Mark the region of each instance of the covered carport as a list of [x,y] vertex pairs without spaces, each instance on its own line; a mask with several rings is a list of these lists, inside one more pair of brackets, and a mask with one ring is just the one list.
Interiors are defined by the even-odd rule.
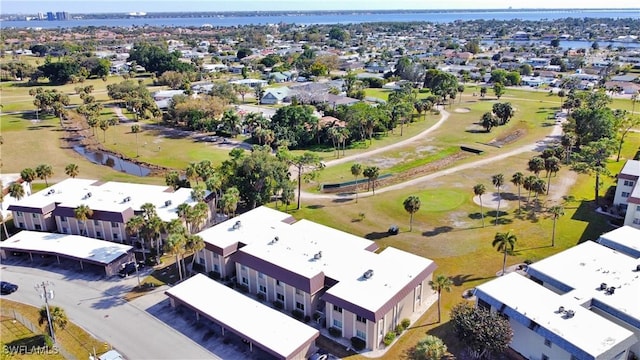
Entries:
[[198,320],[202,316],[216,324],[220,325],[223,337],[227,331],[238,336],[248,343],[250,350],[255,346],[277,359],[305,359],[315,351],[315,340],[319,335],[319,331],[295,319],[246,296],[201,274],[198,274],[166,291],[171,303],[172,307],[183,306],[194,311]]
[[130,246],[81,236],[23,230],[4,241],[0,243],[0,258],[6,259],[16,253],[24,253],[29,255],[29,259],[33,262],[33,255],[55,256],[59,265],[61,258],[77,261],[83,271],[87,265],[101,267],[104,271],[106,276],[116,275],[123,264],[134,260],[133,248]]

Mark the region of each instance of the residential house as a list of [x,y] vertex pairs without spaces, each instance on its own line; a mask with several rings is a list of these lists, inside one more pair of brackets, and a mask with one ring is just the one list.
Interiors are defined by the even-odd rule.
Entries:
[[196,262],[215,278],[233,280],[245,291],[274,304],[285,312],[298,311],[325,327],[332,328],[345,338],[358,337],[366,343],[366,348],[374,350],[385,347],[382,342],[385,334],[393,330],[403,319],[426,310],[434,301],[437,296],[428,285],[436,266],[431,260],[389,247],[377,253],[378,245],[374,242],[315,223],[305,220],[297,221],[289,215],[266,207],[260,207],[198,233],[205,243],[205,249],[196,254]]
[[270,88],[265,90],[264,94],[260,100],[260,104],[268,104],[272,105],[290,101],[291,91],[288,87],[278,87],[276,88]]
[[631,226],[640,229],[640,187],[639,183],[640,173],[640,161],[636,160],[627,160],[624,166],[616,178],[618,178],[613,205],[618,207],[626,211],[624,225]]

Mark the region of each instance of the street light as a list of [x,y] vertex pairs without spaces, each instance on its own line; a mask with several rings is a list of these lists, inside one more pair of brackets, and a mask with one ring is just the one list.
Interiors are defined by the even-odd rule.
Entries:
[[53,282],[46,281],[41,282],[43,283],[39,283],[34,286],[35,290],[39,293],[40,298],[44,299],[47,316],[48,324],[52,340],[55,344],[56,341],[53,329],[49,307],[48,300],[53,300],[54,296],[54,291],[51,289],[47,289],[47,286],[54,286]]

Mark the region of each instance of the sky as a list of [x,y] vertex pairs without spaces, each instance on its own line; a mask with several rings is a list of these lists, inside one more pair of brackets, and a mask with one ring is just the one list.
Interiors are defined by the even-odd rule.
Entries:
[[[0,0],[0,14],[13,14],[17,13],[34,14],[38,12],[57,11],[65,11],[71,13],[117,13],[138,11],[143,12],[180,12],[213,11],[257,11],[280,10],[368,10],[391,9],[506,9],[510,7],[514,9],[549,8],[601,8],[607,5],[603,1],[589,0],[485,0],[331,0],[181,0],[65,0],[58,1],[44,0]],[[629,8],[640,8],[640,2],[636,0],[618,0],[613,3],[616,9]]]

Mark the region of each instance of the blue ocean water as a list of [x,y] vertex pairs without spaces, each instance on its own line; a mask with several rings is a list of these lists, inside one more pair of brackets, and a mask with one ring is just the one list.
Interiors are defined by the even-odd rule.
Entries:
[[199,27],[205,24],[226,27],[233,26],[286,23],[306,25],[311,24],[340,24],[374,22],[410,22],[421,21],[439,23],[446,23],[458,20],[466,21],[482,19],[491,20],[550,20],[566,18],[623,18],[640,19],[640,10],[577,10],[501,11],[482,10],[474,11],[405,12],[373,13],[309,14],[297,14],[270,16],[242,16],[188,17],[181,18],[175,17],[157,18],[141,17],[121,19],[75,19],[63,21],[0,21],[1,28],[15,27],[20,28],[65,28],[95,26],[123,27],[140,26]]

